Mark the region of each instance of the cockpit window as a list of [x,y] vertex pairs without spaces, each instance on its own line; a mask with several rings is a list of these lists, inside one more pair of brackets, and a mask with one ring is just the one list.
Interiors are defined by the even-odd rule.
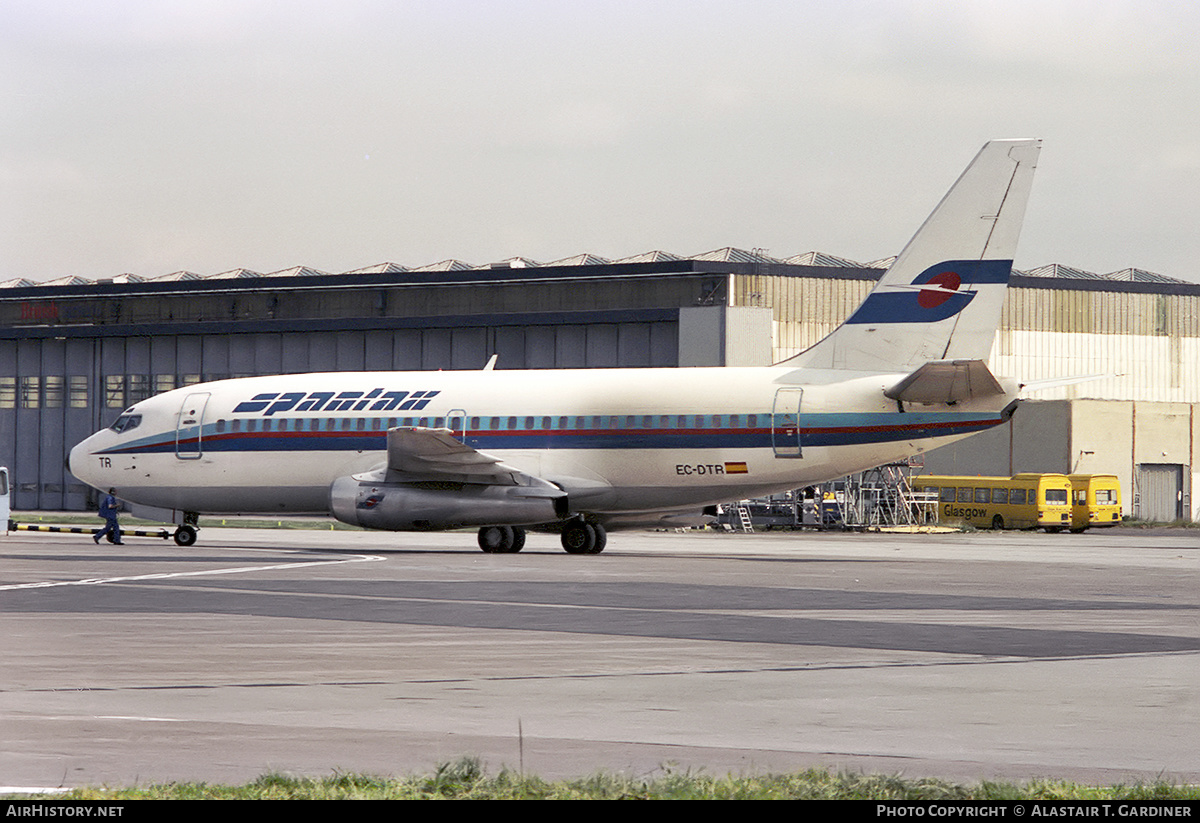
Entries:
[[135,428],[142,422],[142,415],[138,414],[121,414],[110,428],[117,433],[121,433]]

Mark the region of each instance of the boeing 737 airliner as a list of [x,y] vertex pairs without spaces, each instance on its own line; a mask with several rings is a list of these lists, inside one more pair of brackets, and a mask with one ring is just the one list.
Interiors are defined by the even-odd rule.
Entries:
[[363,372],[252,377],[188,386],[141,401],[71,451],[71,473],[98,489],[110,489],[138,510],[177,523],[176,543],[192,545],[199,514],[321,512],[362,527],[400,531],[479,526],[478,543],[485,552],[516,552],[524,545],[526,526],[561,528],[563,549],[571,553],[598,553],[606,543],[606,527],[671,521],[721,502],[797,488],[905,458],[1007,421],[1016,407],[1017,382],[993,376],[986,364],[999,318],[1041,141],[1021,138],[987,143],[861,305],[827,338],[787,361],[769,367],[425,372]]

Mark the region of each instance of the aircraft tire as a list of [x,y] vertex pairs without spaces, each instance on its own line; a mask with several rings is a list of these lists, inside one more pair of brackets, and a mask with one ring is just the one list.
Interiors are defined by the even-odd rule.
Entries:
[[176,529],[173,536],[174,542],[181,547],[189,547],[195,544],[197,540],[197,530],[193,527],[189,525],[182,525]]
[[512,544],[508,551],[512,553],[520,552],[524,547],[526,539],[526,532],[524,528],[518,527],[512,527],[513,535],[513,539]]
[[597,543],[597,535],[594,527],[582,521],[575,521],[566,525],[563,529],[561,537],[562,546],[567,553],[576,554],[594,554]]
[[480,549],[486,553],[510,553],[514,544],[514,531],[512,527],[502,526],[487,526],[479,529],[478,536],[478,542]]
[[595,545],[587,552],[590,554],[598,554],[602,552],[606,546],[607,540],[607,533],[603,526],[599,524],[591,524],[596,536]]

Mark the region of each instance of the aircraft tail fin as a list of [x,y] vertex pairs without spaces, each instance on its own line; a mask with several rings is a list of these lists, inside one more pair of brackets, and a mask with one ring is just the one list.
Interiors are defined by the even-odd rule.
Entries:
[[783,362],[789,366],[867,371],[911,371],[930,361],[987,361],[998,322],[1041,143],[1040,139],[994,140],[986,143],[864,301],[841,326],[811,348]]

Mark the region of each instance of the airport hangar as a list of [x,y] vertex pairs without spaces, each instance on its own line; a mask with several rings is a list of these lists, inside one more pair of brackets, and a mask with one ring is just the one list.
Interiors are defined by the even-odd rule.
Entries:
[[[763,365],[786,358],[821,339],[859,304],[890,260],[863,265],[815,252],[784,260],[729,247],[689,258],[657,251],[615,261],[585,254],[543,265],[521,257],[478,267],[454,259],[412,269],[388,263],[336,275],[300,267],[267,274],[240,269],[209,276],[180,272],[150,279],[127,275],[93,281],[71,276],[41,283],[20,279],[0,283],[0,464],[11,468],[14,509],[83,510],[95,507],[95,494],[64,469],[67,450],[139,399],[184,385],[237,376],[320,371],[478,369],[497,353],[499,368],[660,367]],[[1122,480],[1124,513],[1155,520],[1200,519],[1192,492],[1200,474],[1200,286],[1133,268],[1103,275],[1054,265],[1014,274],[990,362],[994,373],[1032,380],[1085,375],[1109,376],[1040,392],[1007,425],[924,455],[925,472],[1006,475],[1020,471],[1113,473]]]

